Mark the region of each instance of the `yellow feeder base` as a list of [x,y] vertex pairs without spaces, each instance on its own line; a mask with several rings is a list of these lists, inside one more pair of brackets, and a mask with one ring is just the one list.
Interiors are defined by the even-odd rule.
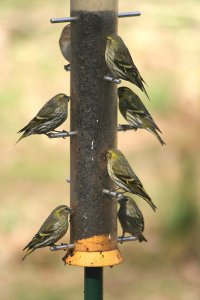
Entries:
[[66,259],[66,263],[70,265],[78,266],[83,267],[100,267],[111,266],[119,264],[123,262],[123,259],[119,250],[115,249],[116,250],[97,252],[92,252],[74,251],[71,257],[70,254]]

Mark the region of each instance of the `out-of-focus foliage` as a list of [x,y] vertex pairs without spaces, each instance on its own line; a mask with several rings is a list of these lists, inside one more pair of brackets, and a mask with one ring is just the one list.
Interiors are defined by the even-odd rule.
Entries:
[[[119,32],[130,51],[135,62],[148,85],[149,102],[135,86],[134,90],[142,99],[163,133],[163,138],[167,145],[162,147],[147,131],[119,133],[118,140],[118,147],[125,155],[142,182],[158,209],[155,215],[144,201],[136,199],[145,219],[145,233],[148,243],[128,243],[119,246],[125,260],[121,265],[105,271],[105,295],[107,300],[120,299],[129,300],[133,299],[166,300],[182,300],[187,299],[198,300],[200,296],[200,255],[199,222],[200,166],[199,158],[200,106],[200,41],[199,37],[200,27],[200,10],[199,1],[191,0],[166,1],[138,1],[120,0],[119,11],[142,10],[142,16],[138,18],[119,19]],[[0,270],[2,280],[0,282],[1,300],[40,300],[83,299],[82,287],[83,272],[80,268],[64,266],[61,260],[64,253],[50,253],[47,248],[36,252],[21,266],[22,249],[34,234],[50,210],[61,204],[69,204],[69,187],[65,180],[69,175],[69,140],[50,140],[44,136],[35,136],[14,147],[17,137],[16,132],[34,116],[46,100],[57,93],[65,93],[69,96],[69,74],[64,71],[62,66],[66,63],[60,52],[58,40],[64,24],[53,25],[48,22],[50,18],[69,14],[69,2],[60,0],[56,1],[26,1],[2,0],[1,4],[0,17],[0,66],[0,137],[1,159],[0,177],[1,203],[0,217],[1,241]],[[61,128],[69,129],[69,119]],[[122,83],[133,89],[133,84]],[[119,124],[124,122],[119,113]],[[68,235],[62,241],[69,241]]]

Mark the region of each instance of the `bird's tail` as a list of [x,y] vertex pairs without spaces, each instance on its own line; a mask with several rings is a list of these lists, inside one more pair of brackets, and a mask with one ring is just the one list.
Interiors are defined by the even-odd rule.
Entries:
[[141,190],[141,188],[133,191],[130,191],[137,195],[143,198],[152,208],[154,212],[155,212],[157,208],[152,201],[150,197],[145,190],[143,186]]
[[[149,95],[148,95],[146,90],[143,84],[142,85],[141,90],[143,91],[149,100],[150,100]],[[141,76],[141,78],[142,82],[145,84],[147,85],[145,86],[149,86],[147,84]]]
[[[26,253],[23,257],[21,261],[23,262],[29,254],[30,254],[36,249],[33,248],[29,248]],[[22,249],[24,250],[27,248]]]
[[153,134],[155,134],[153,135],[157,138],[161,145],[165,145],[166,143],[163,141],[161,137],[156,130],[152,130],[152,127],[151,129],[149,128],[146,129]]
[[157,207],[155,206],[151,199],[150,200],[146,198],[143,199],[146,200],[148,204],[152,207],[153,211],[156,212]]
[[149,100],[150,100],[150,99],[146,90],[143,84],[141,88],[141,89],[146,95]]
[[144,86],[145,83],[147,87],[147,84],[146,83],[139,73],[138,69],[137,72],[138,70],[137,80],[133,75],[134,73],[129,74],[131,82],[140,88],[146,95],[149,100],[150,100],[150,99],[146,90]]
[[138,241],[140,242],[144,242],[142,241],[149,242],[147,240],[142,233],[139,233],[138,236]]
[[24,132],[22,135],[17,141],[14,145],[15,145],[22,139],[30,135],[31,134],[27,134],[27,132]]

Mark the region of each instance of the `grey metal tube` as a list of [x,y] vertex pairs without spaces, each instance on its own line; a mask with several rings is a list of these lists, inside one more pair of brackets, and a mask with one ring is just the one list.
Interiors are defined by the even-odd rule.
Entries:
[[89,1],[71,1],[71,17],[78,17],[78,22],[71,23],[71,131],[79,132],[70,141],[71,148],[70,153],[71,160],[70,165],[70,178],[71,182],[70,189],[71,206],[75,213],[71,223],[71,243],[94,236],[103,235],[107,235],[111,236],[111,248],[117,248],[117,237],[116,227],[117,225],[116,204],[108,195],[102,195],[103,188],[113,189],[114,188],[108,176],[107,171],[105,155],[107,150],[112,147],[116,147],[117,127],[117,106],[116,85],[106,81],[102,77],[108,73],[104,56],[106,41],[106,35],[117,32],[117,1],[113,0]]

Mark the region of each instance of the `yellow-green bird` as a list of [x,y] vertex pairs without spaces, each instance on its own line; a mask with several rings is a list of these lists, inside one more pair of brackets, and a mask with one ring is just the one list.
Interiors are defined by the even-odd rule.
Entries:
[[122,232],[122,237],[124,237],[126,232],[137,238],[139,242],[145,241],[147,242],[146,238],[144,237],[142,233],[144,230],[144,219],[142,213],[136,204],[134,200],[130,197],[125,197],[123,198],[118,200],[120,207],[118,211],[118,218],[122,228],[123,234]]
[[136,129],[141,128],[141,129],[145,129],[153,134],[154,134],[161,144],[162,145],[166,144],[165,143],[160,136],[157,131],[161,132],[162,133],[156,124],[148,111],[145,106],[140,99],[132,90],[127,87],[120,87],[118,89],[119,105],[119,109],[124,118],[126,119],[129,124],[130,125]]
[[67,119],[68,113],[68,103],[70,98],[66,95],[62,93],[60,93],[55,96],[46,103],[40,110],[37,114],[25,127],[18,131],[18,133],[23,133],[16,143],[17,143],[22,139],[30,135],[37,134],[46,134],[51,131],[53,131],[59,126]]
[[121,38],[121,37],[116,34],[112,34],[107,36],[107,40],[105,54],[105,59],[108,67],[114,76],[121,79],[128,81],[134,84],[144,92],[149,99],[149,97],[143,83],[145,83],[138,70],[134,63],[130,53],[128,49]]
[[45,221],[39,230],[36,234],[31,241],[23,250],[28,249],[25,255],[22,259],[22,261],[31,253],[35,250],[42,247],[51,246],[53,245],[65,235],[68,229],[68,217],[72,212],[72,211],[68,206],[64,205],[60,205],[54,209]]
[[149,196],[146,192],[141,182],[134,172],[133,171],[130,165],[121,151],[117,149],[109,149],[107,152],[107,167],[108,173],[110,177],[120,188],[126,192],[131,192],[129,193],[135,194],[143,198],[152,208],[155,211],[157,207],[154,204]]

